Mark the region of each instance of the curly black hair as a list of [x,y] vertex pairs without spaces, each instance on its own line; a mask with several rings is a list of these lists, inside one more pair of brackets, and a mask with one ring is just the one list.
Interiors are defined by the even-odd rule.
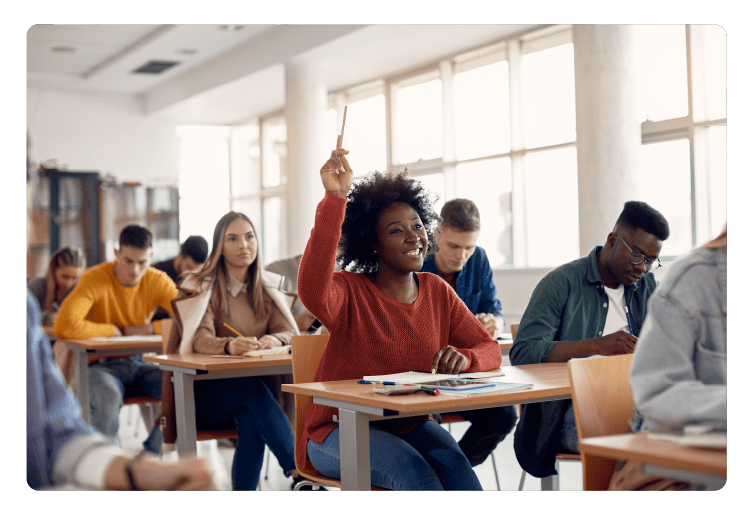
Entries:
[[398,202],[406,203],[417,212],[426,230],[428,238],[427,254],[432,254],[438,249],[434,237],[434,229],[439,218],[432,207],[438,198],[427,190],[420,181],[408,177],[408,172],[406,168],[401,172],[389,171],[382,173],[374,171],[355,183],[349,192],[339,245],[340,252],[336,260],[343,269],[359,273],[372,273],[378,271],[378,256],[373,254],[373,243],[377,241],[376,225],[381,212],[392,204]]

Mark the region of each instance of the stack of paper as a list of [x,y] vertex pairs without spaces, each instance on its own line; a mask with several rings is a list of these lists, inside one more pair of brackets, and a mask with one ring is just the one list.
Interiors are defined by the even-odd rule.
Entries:
[[499,377],[505,375],[500,368],[496,370],[485,372],[477,372],[458,374],[444,374],[440,373],[432,374],[428,372],[424,372],[412,371],[386,375],[364,376],[362,379],[376,383],[390,382],[399,383],[418,383],[432,381],[442,379],[467,379],[465,378],[477,379],[493,377]]

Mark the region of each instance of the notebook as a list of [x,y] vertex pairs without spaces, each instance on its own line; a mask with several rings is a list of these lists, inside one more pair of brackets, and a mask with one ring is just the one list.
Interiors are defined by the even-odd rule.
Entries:
[[441,379],[478,379],[490,377],[497,377],[505,375],[500,368],[496,370],[484,372],[474,372],[458,374],[446,374],[415,371],[404,372],[386,375],[363,376],[363,380],[370,381],[376,383],[390,382],[399,383],[418,383],[432,381]]
[[291,351],[291,345],[284,346],[274,347],[267,349],[255,350],[246,352],[241,355],[247,356],[256,355],[262,356],[265,355],[278,355],[289,354]]

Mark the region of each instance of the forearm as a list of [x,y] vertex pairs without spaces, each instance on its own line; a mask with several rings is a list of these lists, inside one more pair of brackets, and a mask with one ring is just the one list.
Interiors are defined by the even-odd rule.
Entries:
[[558,341],[550,351],[544,358],[542,362],[550,363],[551,362],[566,362],[573,358],[582,358],[594,355],[599,354],[598,347],[596,339],[584,339],[586,340],[564,341]]

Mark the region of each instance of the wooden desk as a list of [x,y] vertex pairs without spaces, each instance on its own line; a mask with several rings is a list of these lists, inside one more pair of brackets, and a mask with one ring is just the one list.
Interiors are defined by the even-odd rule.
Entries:
[[195,412],[194,381],[250,376],[292,374],[291,355],[266,355],[261,358],[246,357],[242,359],[226,358],[213,358],[208,354],[169,354],[143,357],[144,361],[155,363],[164,371],[172,371],[174,385],[178,456],[196,453],[196,419]]
[[649,438],[646,433],[636,433],[580,439],[579,446],[584,468],[584,489],[601,488],[602,484],[592,485],[597,482],[598,458],[632,460],[642,463],[642,470],[645,474],[682,481],[711,490],[720,489],[725,484],[727,467],[727,450],[705,449],[686,446],[671,441]]
[[338,408],[338,418],[340,430],[341,481],[343,490],[370,490],[370,467],[369,422],[387,417],[402,417],[487,408],[524,403],[548,401],[571,398],[571,391],[566,363],[547,363],[544,364],[504,367],[505,381],[532,383],[532,388],[519,391],[468,396],[452,396],[447,394],[432,396],[422,393],[390,396],[373,393],[373,385],[361,385],[355,380],[301,384],[283,384],[281,390],[313,397],[314,403]]
[[103,341],[88,339],[60,339],[56,343],[64,343],[72,350],[74,359],[74,392],[78,399],[81,406],[82,417],[88,424],[90,420],[88,358],[94,356],[104,357],[129,356],[152,352],[162,352],[162,340],[161,335],[152,335],[141,338],[131,337],[127,340],[109,341]]

